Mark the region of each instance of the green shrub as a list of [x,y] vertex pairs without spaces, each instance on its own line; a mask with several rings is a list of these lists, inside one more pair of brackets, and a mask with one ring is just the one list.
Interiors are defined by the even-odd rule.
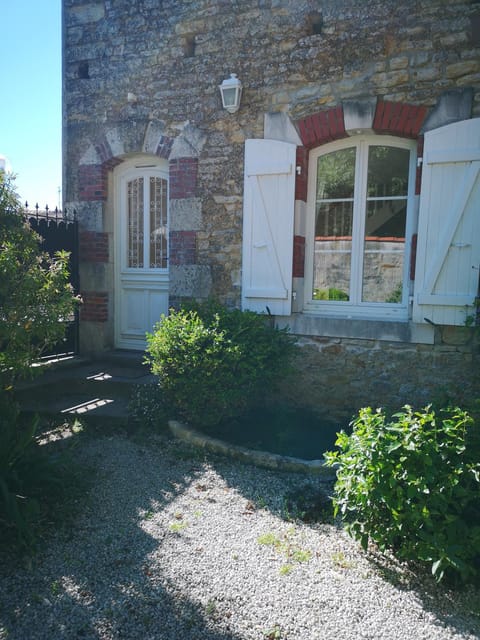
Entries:
[[59,341],[65,334],[65,320],[71,316],[77,303],[69,281],[67,252],[60,252],[53,260],[40,249],[40,238],[23,219],[24,210],[14,189],[13,178],[0,170],[0,533],[13,537],[23,548],[31,547],[34,539],[33,524],[41,517],[44,503],[40,498],[41,487],[49,491],[55,485],[62,486],[56,471],[35,440],[36,419],[25,422],[20,415],[12,394],[17,380],[33,374],[32,365],[47,347]]
[[172,417],[178,417],[198,426],[216,425],[223,420],[240,415],[247,409],[252,407],[267,395],[288,370],[290,359],[293,354],[294,342],[287,331],[272,327],[266,317],[249,311],[228,310],[212,302],[201,305],[192,305],[188,308],[174,311],[157,324],[153,333],[147,335],[147,360],[153,373],[158,376],[163,402]]
[[473,421],[467,413],[457,408],[436,413],[429,407],[417,412],[407,405],[402,412],[394,415],[389,422],[381,409],[361,408],[350,436],[340,431],[336,444],[339,450],[325,454],[328,466],[338,465],[334,499],[335,514],[340,513],[345,522],[347,530],[366,548],[370,538],[381,550],[392,549],[399,558],[431,564],[432,572],[438,581],[445,575],[463,580],[478,579],[480,575],[480,459],[477,439],[468,437],[468,430],[473,428]]
[[13,386],[18,379],[32,373],[32,363],[39,358],[44,350],[59,341],[65,334],[65,320],[71,316],[77,302],[69,282],[68,265],[68,253],[59,251],[53,260],[40,249],[40,238],[23,219],[24,210],[15,192],[12,178],[0,170],[0,390]]
[[39,445],[36,438],[39,421],[37,417],[25,416],[20,415],[18,406],[5,394],[0,396],[0,547],[12,547],[28,553],[35,549],[39,533],[46,524],[57,520],[64,510],[63,504],[79,489],[79,470],[71,460],[63,456],[51,457],[45,447]]

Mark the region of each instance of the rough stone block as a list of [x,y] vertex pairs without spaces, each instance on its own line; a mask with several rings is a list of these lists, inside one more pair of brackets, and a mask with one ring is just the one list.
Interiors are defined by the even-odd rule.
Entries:
[[210,266],[205,265],[179,265],[170,267],[170,296],[174,297],[201,298],[207,298],[211,295],[212,287],[212,279]]
[[197,230],[202,227],[202,203],[201,199],[192,197],[193,198],[186,198],[172,199],[170,202],[170,231],[188,231]]

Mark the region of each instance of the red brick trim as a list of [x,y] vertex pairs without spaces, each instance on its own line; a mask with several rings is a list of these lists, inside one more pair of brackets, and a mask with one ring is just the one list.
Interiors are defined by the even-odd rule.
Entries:
[[108,319],[108,304],[109,296],[108,292],[81,292],[81,295],[83,302],[80,308],[80,321],[106,322]]
[[106,171],[102,164],[91,164],[87,165],[79,165],[78,170],[78,188],[79,200],[84,201],[101,201],[106,200],[107,195],[106,180]]
[[376,132],[411,138],[417,138],[427,113],[427,108],[423,106],[419,106],[400,102],[378,101],[374,118],[373,128]]
[[337,139],[347,137],[344,122],[344,115],[342,105],[327,110],[316,113],[301,120],[297,121],[301,139],[305,147],[309,149]]
[[196,239],[197,235],[195,231],[170,231],[169,238],[169,259],[170,265],[178,266],[179,265],[191,265],[196,263]]
[[297,148],[296,153],[296,168],[297,168],[295,184],[295,200],[301,200],[306,202],[307,198],[308,180],[308,150],[302,146]]
[[302,236],[294,235],[293,256],[293,277],[304,277],[305,261],[305,238]]
[[107,263],[109,260],[109,246],[108,235],[107,233],[88,231],[81,231],[79,234],[79,258],[80,262],[99,263]]
[[197,193],[198,158],[179,158],[169,162],[169,176],[170,180],[169,185],[170,190],[169,195],[170,199],[180,199],[184,198],[195,197]]

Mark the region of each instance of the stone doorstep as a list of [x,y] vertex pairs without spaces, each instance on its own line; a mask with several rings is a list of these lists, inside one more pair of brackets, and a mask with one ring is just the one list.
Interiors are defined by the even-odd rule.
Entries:
[[124,423],[128,421],[128,405],[133,388],[138,385],[151,384],[155,382],[155,378],[142,363],[143,358],[136,353],[132,355],[116,354],[112,357],[96,361],[89,360],[76,356],[60,362],[48,363],[45,367],[45,372],[36,378],[19,385],[17,395],[22,411],[37,413],[47,416],[75,415],[79,417],[99,419],[112,419]]

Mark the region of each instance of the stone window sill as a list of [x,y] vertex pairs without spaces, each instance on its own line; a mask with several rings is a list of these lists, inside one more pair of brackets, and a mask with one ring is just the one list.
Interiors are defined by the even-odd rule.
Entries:
[[404,322],[367,319],[352,319],[328,317],[323,317],[315,314],[295,313],[289,316],[275,316],[278,326],[283,327],[288,326],[292,334],[298,335],[322,337],[360,339],[419,344],[433,344],[435,331],[433,326],[420,324],[409,321]]

